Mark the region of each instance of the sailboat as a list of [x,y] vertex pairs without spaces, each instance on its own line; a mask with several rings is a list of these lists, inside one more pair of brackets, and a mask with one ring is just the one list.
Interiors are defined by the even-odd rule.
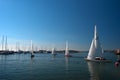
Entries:
[[55,51],[55,48],[52,48],[52,55],[56,56],[54,55],[56,55]]
[[67,57],[71,57],[73,56],[69,54],[68,46],[68,42],[66,40],[66,45],[65,56]]
[[33,45],[31,40],[31,58],[34,57],[33,46]]
[[103,57],[103,53],[104,53],[100,43],[98,34],[97,33],[97,29],[95,24],[94,35],[94,37],[91,44],[87,58],[84,58],[88,61],[94,61],[107,62],[111,62],[111,60],[107,60]]

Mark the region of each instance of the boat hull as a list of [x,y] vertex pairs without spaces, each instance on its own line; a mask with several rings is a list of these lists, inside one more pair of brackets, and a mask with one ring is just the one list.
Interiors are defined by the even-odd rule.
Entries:
[[113,62],[110,60],[92,60],[85,58],[86,61],[97,62]]
[[34,55],[31,55],[31,57],[34,57]]
[[72,55],[65,55],[65,57],[72,57]]
[[51,54],[54,56],[58,55],[54,53],[55,54]]

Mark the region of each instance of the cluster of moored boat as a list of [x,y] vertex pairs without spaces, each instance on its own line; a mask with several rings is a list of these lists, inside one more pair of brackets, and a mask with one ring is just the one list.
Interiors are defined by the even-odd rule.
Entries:
[[[103,54],[104,54],[103,48],[102,48],[99,40],[99,36],[98,35],[96,26],[95,25],[94,36],[94,37],[91,44],[87,58],[84,59],[88,61],[92,61],[99,62],[97,61],[102,62],[111,62],[111,60],[109,60],[105,59]],[[68,43],[66,40],[66,45],[65,56],[67,57],[71,57],[73,56],[69,54],[68,47]],[[54,53],[55,49],[53,47],[52,51],[52,55],[57,55]]]

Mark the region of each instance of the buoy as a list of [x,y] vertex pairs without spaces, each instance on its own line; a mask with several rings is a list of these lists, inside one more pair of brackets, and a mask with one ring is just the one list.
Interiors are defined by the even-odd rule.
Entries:
[[115,66],[118,67],[119,66],[119,62],[117,62],[119,61],[115,62]]

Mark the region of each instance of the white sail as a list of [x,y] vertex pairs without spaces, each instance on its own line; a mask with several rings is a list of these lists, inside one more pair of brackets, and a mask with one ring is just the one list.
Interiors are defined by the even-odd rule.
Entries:
[[52,54],[55,54],[55,48],[52,48]]
[[88,54],[87,59],[92,60],[96,58],[94,57],[100,57],[103,51],[101,47],[101,45],[99,41],[99,38],[97,32],[96,26],[95,25],[94,37],[91,44],[90,49]]
[[89,52],[87,58],[88,59],[92,60],[94,58],[95,50],[95,46],[94,39],[93,39],[91,44]]
[[88,69],[90,73],[90,80],[100,80],[100,73],[102,72],[101,67],[100,65],[102,64],[99,64],[91,62],[87,62],[88,66]]
[[66,46],[65,55],[68,55],[69,54],[68,47],[68,42],[66,40]]

